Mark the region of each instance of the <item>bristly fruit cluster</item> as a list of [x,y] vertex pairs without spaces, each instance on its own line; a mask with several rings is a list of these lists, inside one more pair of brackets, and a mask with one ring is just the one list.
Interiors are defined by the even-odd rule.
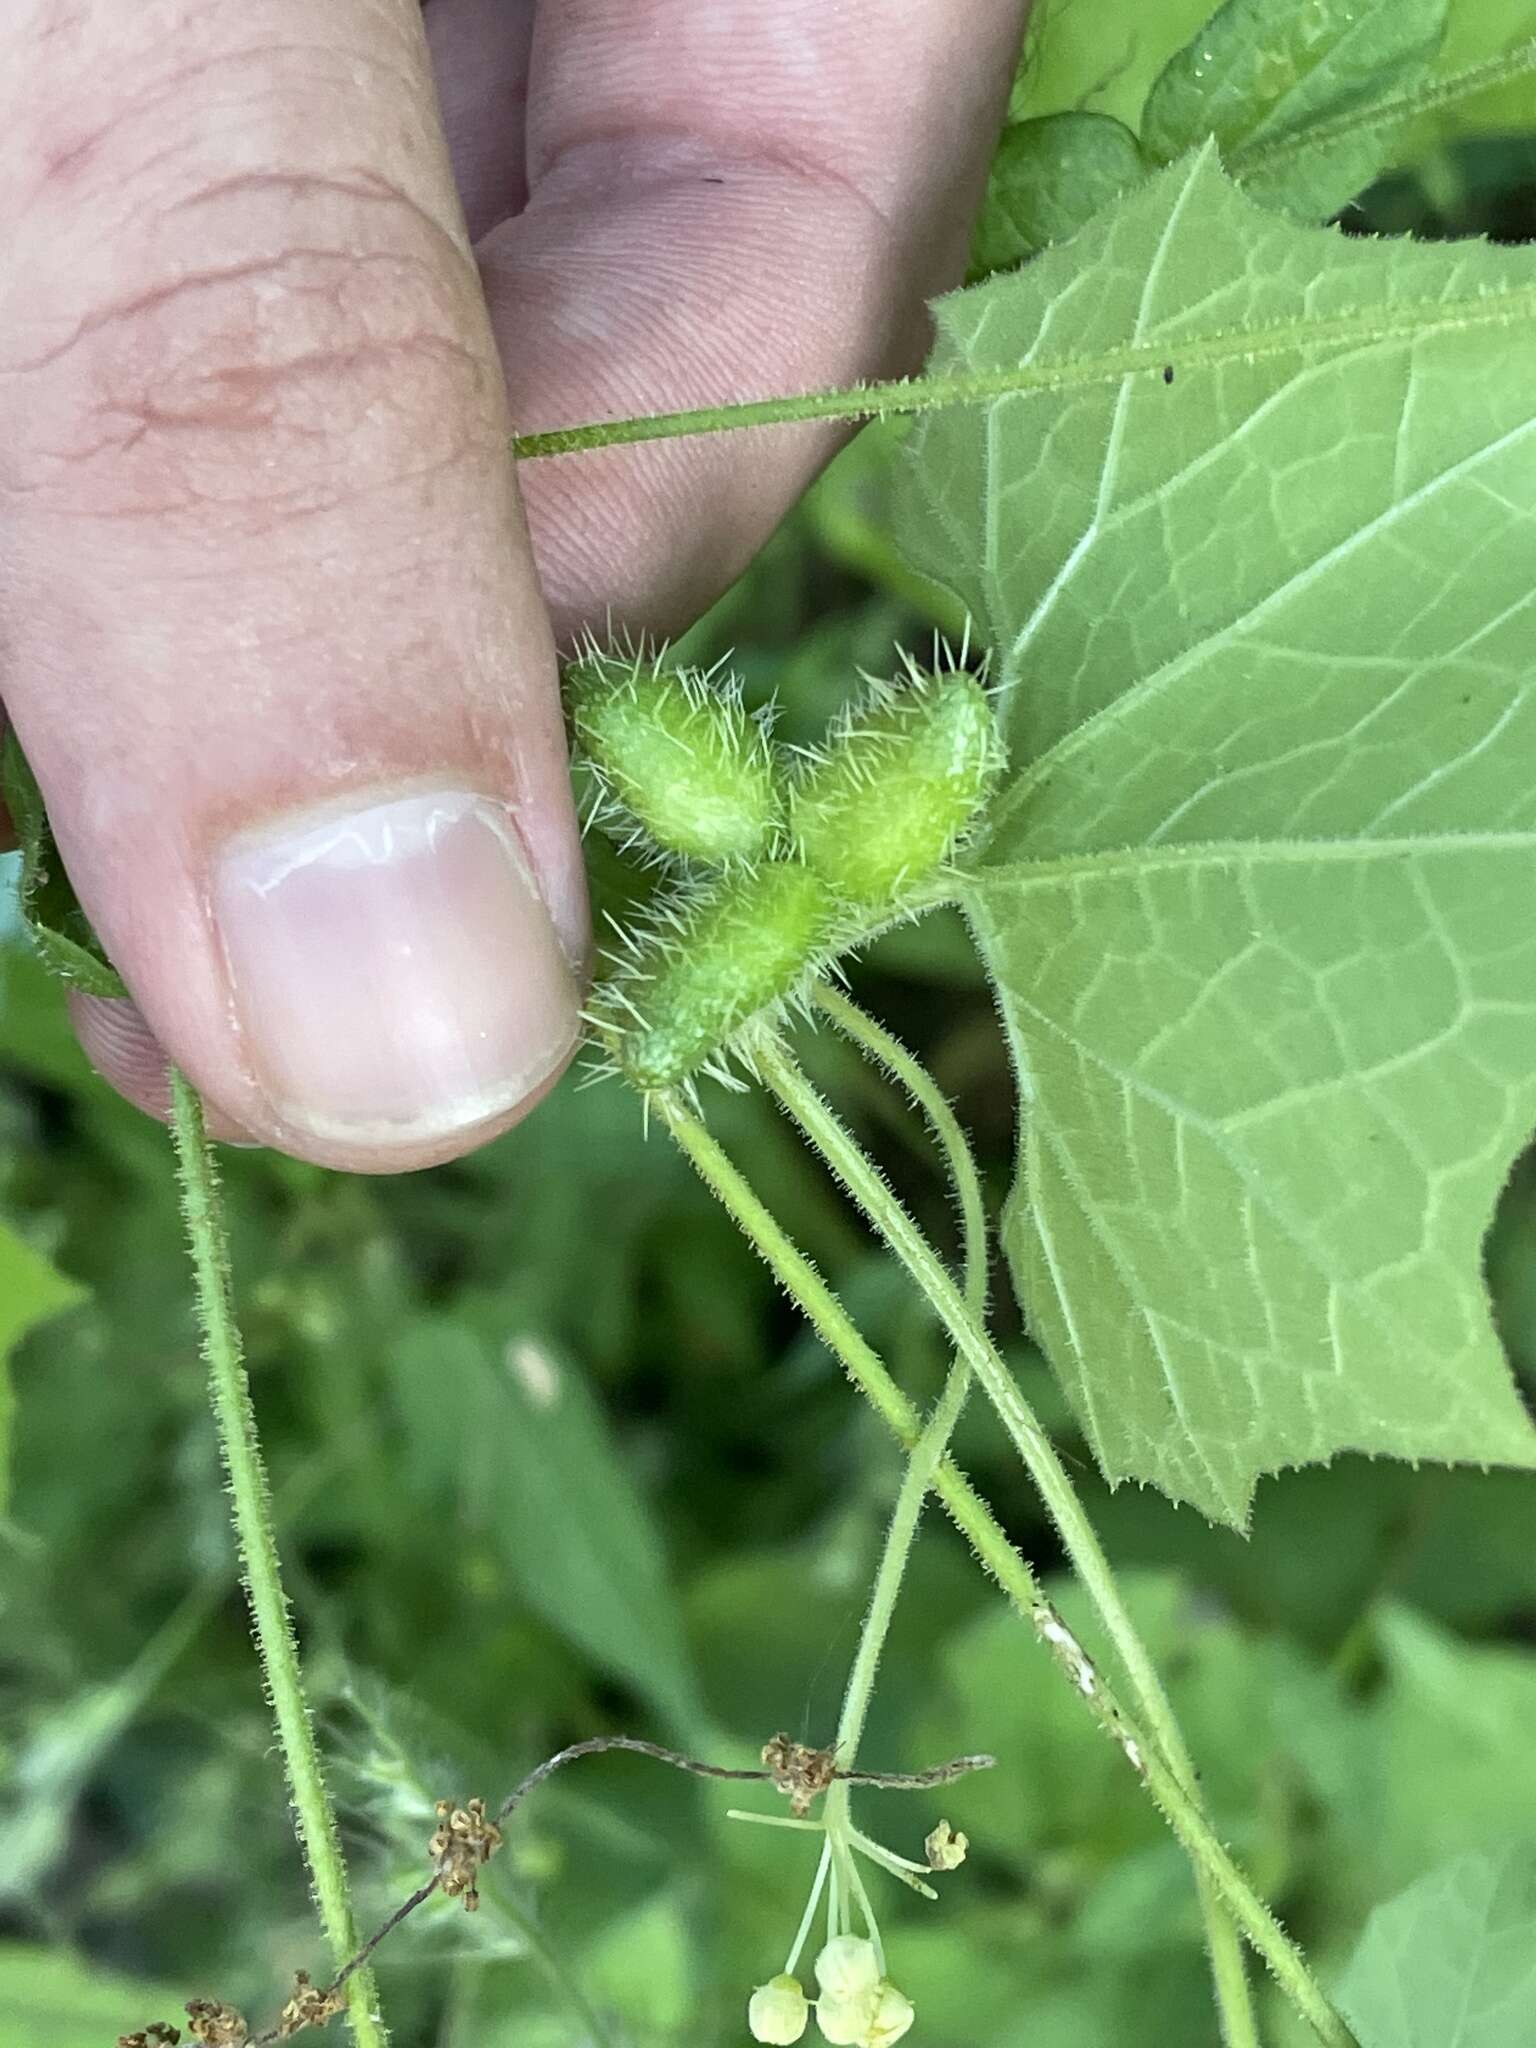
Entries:
[[667,666],[662,651],[631,647],[606,651],[589,637],[579,657],[564,670],[563,687],[572,729],[593,786],[588,821],[598,823],[627,851],[646,861],[676,859],[716,868],[757,861],[777,851],[784,825],[784,805],[766,717],[747,713],[738,679],[719,670]]
[[977,818],[1003,761],[996,720],[984,682],[962,666],[905,667],[900,682],[870,681],[865,696],[834,723],[821,747],[791,756],[772,742],[767,717],[747,715],[734,678],[668,666],[660,652],[588,648],[565,674],[578,758],[596,791],[591,818],[645,862],[665,865],[670,876],[636,930],[624,931],[588,1016],[608,1062],[646,1094],[692,1085],[701,1072],[734,1085],[728,1060],[748,1056],[751,1030],[803,997],[809,982],[874,932],[920,907]]

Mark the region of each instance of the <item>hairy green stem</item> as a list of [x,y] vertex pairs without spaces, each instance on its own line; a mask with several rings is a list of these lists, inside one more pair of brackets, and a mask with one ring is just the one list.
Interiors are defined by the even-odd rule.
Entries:
[[943,1151],[960,1210],[964,1256],[964,1292],[968,1309],[979,1321],[985,1316],[987,1283],[987,1224],[979,1172],[968,1140],[950,1104],[926,1068],[892,1033],[845,995],[825,983],[817,983],[812,994],[812,1005],[848,1038],[900,1083],[925,1115]]
[[[276,1544],[269,1492],[234,1308],[228,1244],[214,1159],[198,1095],[186,1078],[173,1068],[170,1076],[178,1184],[191,1253],[202,1342],[248,1602],[297,1821],[325,1936],[338,1970],[358,1947],[343,1851],[308,1708]],[[362,1969],[346,1982],[347,2010],[358,2048],[386,2048],[372,1972]]]
[[1058,1454],[994,1344],[975,1319],[924,1236],[852,1136],[780,1042],[763,1042],[754,1048],[754,1064],[764,1081],[918,1284],[961,1353],[972,1366],[1056,1524],[1073,1565],[1100,1614],[1166,1758],[1182,1779],[1193,1784],[1193,1772],[1160,1678],[1120,1598],[1113,1573]]
[[1036,358],[993,371],[967,371],[581,424],[513,437],[513,453],[518,460],[543,459],[603,448],[704,434],[823,421],[855,422],[925,414],[1035,392],[1065,392],[1117,383],[1132,374],[1161,379],[1172,351],[1185,370],[1217,369],[1317,351],[1372,347],[1387,341],[1526,324],[1536,306],[1536,288],[1524,284],[1493,293],[1437,300],[1433,306],[1305,316],[1169,342],[1132,342],[1076,358]]
[[[1357,2048],[1353,2036],[1313,1979],[1303,1957],[1218,1838],[1198,1803],[1085,1662],[1022,1557],[1014,1550],[991,1510],[947,1457],[935,1472],[934,1489],[983,1565],[1034,1629],[1100,1726],[1117,1742],[1191,1858],[1216,1887],[1237,1924],[1326,2048]],[[661,1096],[654,1107],[690,1161],[865,1397],[909,1450],[921,1432],[915,1411],[814,1265],[798,1248],[702,1122],[675,1096]]]
[[[978,1295],[974,1269],[978,1237],[985,1257],[985,1224],[979,1177],[968,1141],[944,1096],[924,1067],[898,1040],[847,998],[823,984],[814,997],[816,1008],[892,1073],[924,1109],[948,1153],[966,1222],[967,1288],[956,1303],[974,1331],[985,1332],[985,1266]],[[1079,1548],[1098,1571],[1089,1589],[1126,1666],[1147,1721],[1162,1744],[1171,1767],[1196,1798],[1196,1779],[1172,1707],[1118,1594],[1113,1575],[1067,1475],[1051,1447],[1048,1468],[1037,1471],[1032,1450],[1018,1445],[1080,1572]],[[1240,1937],[1211,1882],[1197,1864],[1195,1868],[1224,2048],[1258,2048],[1259,2038]],[[863,1184],[896,1201],[859,1150]],[[1122,1639],[1130,1641],[1139,1654],[1141,1673],[1151,1675],[1150,1691],[1144,1691]],[[950,1332],[959,1349],[957,1371],[968,1356],[953,1325]],[[1072,1516],[1077,1548],[1062,1522],[1064,1511]],[[1030,1413],[1034,1431],[1030,1444],[1048,1440]],[[1112,1607],[1107,1609],[1098,1596],[1104,1586],[1112,1593]],[[938,1265],[925,1239],[920,1239],[932,1266]],[[847,1184],[839,1162],[828,1160]],[[884,1235],[882,1222],[871,1215],[876,1228]]]

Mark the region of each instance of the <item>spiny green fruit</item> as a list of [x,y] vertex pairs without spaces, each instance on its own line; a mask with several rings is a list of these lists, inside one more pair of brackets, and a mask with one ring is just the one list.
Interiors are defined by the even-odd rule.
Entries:
[[771,745],[763,723],[744,710],[739,683],[716,672],[666,666],[660,655],[637,651],[605,652],[593,642],[565,671],[564,680],[575,734],[622,834],[652,850],[715,866],[754,861],[772,851],[782,828],[783,800]]
[[880,684],[839,723],[822,749],[808,758],[790,793],[790,835],[793,849],[842,901],[866,910],[898,909],[907,893],[941,866],[976,817],[1002,759],[1001,744],[990,699],[979,679],[963,670],[933,675],[913,671],[906,686]]
[[719,877],[695,897],[666,906],[650,938],[598,993],[595,1017],[623,1072],[644,1091],[660,1090],[682,1083],[719,1053],[750,1019],[791,995],[833,931],[837,907],[823,880],[795,861],[769,861],[751,870]]

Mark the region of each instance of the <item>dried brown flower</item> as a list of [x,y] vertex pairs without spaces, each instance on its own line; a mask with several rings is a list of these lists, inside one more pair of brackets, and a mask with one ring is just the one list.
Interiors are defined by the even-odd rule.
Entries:
[[343,2009],[344,1997],[341,1992],[316,1986],[306,1972],[300,1970],[296,1975],[293,1993],[283,2008],[277,2024],[277,2036],[285,2041],[308,2027],[320,2028]]
[[764,1746],[761,1754],[763,1766],[769,1771],[775,1788],[789,1797],[793,1816],[804,1817],[817,1797],[828,1789],[836,1774],[835,1751],[814,1749],[796,1742],[780,1731]]
[[180,2030],[169,2023],[155,2022],[140,2030],[119,2036],[115,2048],[177,2048],[182,2038]]
[[191,2038],[209,2048],[244,2048],[249,2039],[249,2027],[243,2016],[230,2005],[220,2002],[196,1999],[186,2004]]
[[466,1911],[475,1911],[479,1906],[478,1871],[502,1843],[501,1829],[487,1816],[484,1799],[476,1798],[457,1808],[448,1800],[437,1801],[438,1826],[428,1846],[442,1893],[449,1897],[463,1897]]

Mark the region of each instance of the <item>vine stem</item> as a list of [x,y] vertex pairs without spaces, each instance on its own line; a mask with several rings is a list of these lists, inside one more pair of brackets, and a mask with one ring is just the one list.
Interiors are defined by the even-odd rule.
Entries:
[[[962,1308],[977,1330],[985,1327],[985,1217],[979,1176],[969,1142],[951,1107],[924,1065],[876,1020],[841,993],[821,983],[812,995],[813,1007],[898,1080],[929,1117],[950,1161],[964,1221],[967,1276]],[[1241,1941],[1232,1919],[1206,1874],[1196,1863],[1195,1872],[1224,2048],[1259,2048],[1259,2037]],[[1139,1693],[1143,1713],[1161,1740],[1174,1770],[1194,1793],[1196,1780],[1174,1713],[1159,1682],[1152,1700]],[[1060,1470],[1061,1486],[1067,1489],[1091,1538],[1093,1533],[1064,1469]],[[1136,1634],[1126,1615],[1125,1628]],[[978,1256],[981,1261],[979,1284],[976,1269]],[[1160,1708],[1167,1728],[1159,1723]]]
[[[703,434],[829,421],[854,422],[919,415],[1034,393],[1076,391],[1144,375],[1149,381],[1162,378],[1172,345],[1160,341],[1127,343],[1076,358],[1036,358],[997,370],[964,371],[599,421],[513,436],[512,452],[519,462]],[[1187,370],[1213,369],[1305,354],[1328,347],[1344,350],[1433,335],[1514,326],[1529,319],[1536,292],[1525,283],[1472,297],[1439,299],[1431,309],[1352,311],[1193,335],[1177,343],[1176,358]]]
[[[276,1543],[270,1497],[234,1307],[228,1243],[217,1173],[199,1096],[175,1067],[170,1070],[173,1133],[181,1204],[190,1246],[199,1324],[246,1594],[297,1821],[324,1932],[336,1966],[343,1967],[358,1946],[343,1851],[311,1721]],[[387,2041],[371,1973],[364,1968],[346,1980],[347,2011],[358,2048],[384,2048]]]
[[[1303,1957],[1213,1830],[1198,1802],[1088,1666],[1031,1572],[975,1489],[946,1456],[934,1472],[934,1489],[982,1563],[1041,1638],[1047,1650],[1105,1732],[1118,1743],[1194,1863],[1214,1885],[1237,1924],[1325,2048],[1359,2048],[1352,2034],[1312,1977]],[[909,1451],[921,1434],[916,1413],[821,1274],[791,1239],[714,1137],[680,1099],[664,1093],[652,1105],[688,1159],[872,1406]]]

